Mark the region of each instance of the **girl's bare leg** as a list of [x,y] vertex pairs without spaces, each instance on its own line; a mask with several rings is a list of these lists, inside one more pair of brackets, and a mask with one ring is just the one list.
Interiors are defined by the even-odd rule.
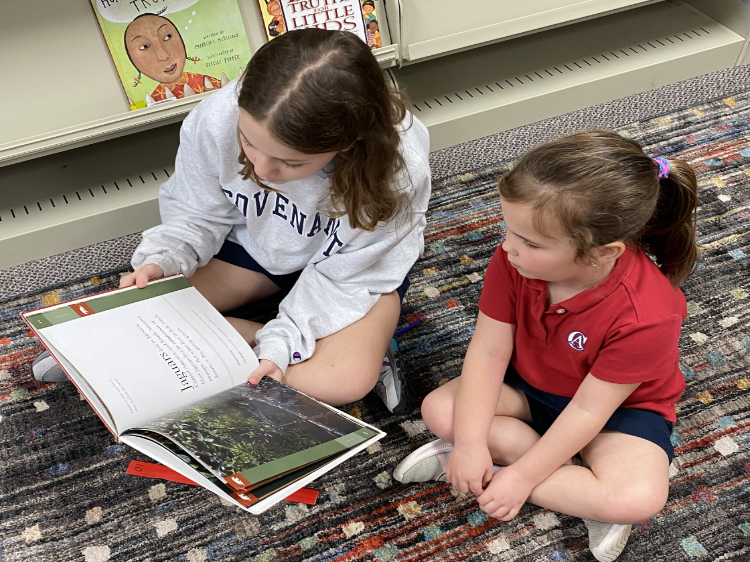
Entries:
[[[533,490],[528,501],[548,509],[587,519],[625,524],[643,521],[658,513],[666,502],[669,483],[669,462],[666,453],[654,443],[634,436],[604,430],[581,451],[581,455],[590,468],[564,464]],[[525,421],[531,421],[525,394],[504,384],[488,437],[488,446],[494,462],[504,465],[512,464],[541,438]],[[434,391],[423,402],[422,413],[428,427],[441,439],[452,442],[453,409],[460,380],[458,377]]]
[[189,279],[190,283],[220,312],[226,312],[247,304],[260,300],[279,291],[279,287],[263,274],[240,267],[214,258],[206,265],[197,269],[195,273]]
[[[400,300],[396,291],[381,296],[377,303],[362,319],[332,335],[317,341],[314,355],[306,361],[288,367],[283,382],[288,385],[331,405],[347,404],[360,399],[374,387],[381,369],[384,355],[395,330],[400,313]],[[213,258],[207,265],[197,270],[189,281],[222,313],[259,300],[276,292],[280,289],[264,275]],[[250,345],[255,345],[255,334],[263,325],[258,323],[236,318],[226,318]]]
[[312,357],[305,361],[288,367],[284,380],[286,384],[329,404],[336,406],[350,403],[360,399],[373,389],[378,378],[386,350],[395,331],[400,313],[400,299],[395,291],[381,296],[375,305],[362,319],[332,335],[318,340]]

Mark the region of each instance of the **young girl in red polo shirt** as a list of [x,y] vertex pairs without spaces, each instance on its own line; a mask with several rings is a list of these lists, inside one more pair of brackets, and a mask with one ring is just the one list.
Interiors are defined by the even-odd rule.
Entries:
[[598,561],[613,561],[623,549],[633,523],[648,519],[660,511],[667,500],[670,462],[675,455],[670,440],[676,404],[686,386],[678,364],[678,340],[687,302],[677,286],[691,273],[698,256],[695,234],[697,187],[694,172],[685,162],[648,157],[636,142],[607,131],[594,131],[563,138],[529,151],[498,184],[507,231],[505,240],[492,257],[486,274],[475,331],[460,376],[428,394],[421,407],[426,424],[439,439],[416,450],[400,463],[393,476],[403,482],[446,480],[462,492],[476,494],[481,510],[505,522],[514,518],[525,502],[586,519],[591,550]]

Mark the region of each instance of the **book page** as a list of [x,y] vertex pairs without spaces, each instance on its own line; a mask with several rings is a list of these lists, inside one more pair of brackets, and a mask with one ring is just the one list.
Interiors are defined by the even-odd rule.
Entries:
[[[35,328],[76,370],[106,406],[113,419],[118,435],[130,427],[143,425],[150,420],[242,383],[259,364],[252,349],[221,315],[192,287],[188,287],[134,302],[108,304],[104,299],[123,299],[122,292],[100,295],[98,303],[91,299],[70,306],[60,307],[47,314],[65,318],[57,323],[39,329],[33,316],[28,319]],[[133,293],[125,296],[131,299],[143,293]]]
[[141,427],[129,429],[128,434],[144,430],[158,434],[170,439],[222,481],[227,481],[233,475],[241,475],[247,482],[248,489],[293,470],[339,453],[373,437],[377,432],[299,392],[272,379],[264,378],[256,385],[240,385],[158,418]]

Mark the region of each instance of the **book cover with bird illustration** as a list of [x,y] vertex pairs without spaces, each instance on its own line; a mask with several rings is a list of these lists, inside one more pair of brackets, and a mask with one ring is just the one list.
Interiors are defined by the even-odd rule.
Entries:
[[236,0],[90,0],[127,97],[130,109],[134,110],[172,101],[220,88],[239,76],[252,54]]

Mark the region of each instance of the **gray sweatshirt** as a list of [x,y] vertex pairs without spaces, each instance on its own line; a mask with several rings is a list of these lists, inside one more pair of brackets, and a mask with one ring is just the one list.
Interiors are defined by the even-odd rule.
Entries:
[[315,176],[273,187],[282,193],[268,191],[239,175],[237,126],[239,114],[235,82],[209,96],[195,107],[182,124],[174,174],[161,186],[159,201],[162,224],[145,231],[131,262],[134,269],[148,263],[160,265],[166,276],[180,272],[189,277],[214,256],[227,238],[238,243],[270,274],[286,274],[302,270],[300,278],[281,303],[278,316],[256,333],[258,358],[269,360],[285,371],[290,362],[297,363],[312,356],[316,340],[331,335],[364,317],[381,295],[399,287],[424,248],[425,214],[430,196],[429,137],[425,126],[415,118],[409,128],[410,116],[400,127],[400,149],[407,167],[394,182],[408,193],[410,206],[404,214],[370,232],[350,227],[347,217],[328,218],[321,210],[329,199],[330,180],[323,171]]

